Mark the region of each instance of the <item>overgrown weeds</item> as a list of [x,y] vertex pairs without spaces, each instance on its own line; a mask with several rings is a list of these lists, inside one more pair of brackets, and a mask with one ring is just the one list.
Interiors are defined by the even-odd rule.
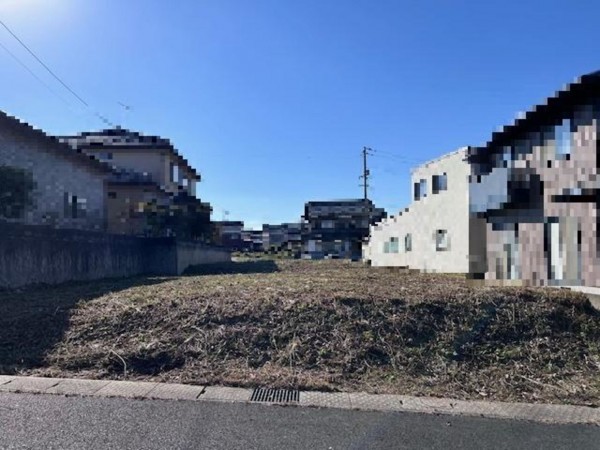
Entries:
[[[39,361],[14,365],[19,372],[70,377],[149,379],[178,382],[330,390],[346,390],[518,401],[535,401],[599,405],[600,399],[600,315],[582,295],[563,290],[471,287],[461,277],[378,269],[344,261],[276,261],[277,271],[217,274],[182,277],[98,294],[96,298],[73,305],[63,334]],[[4,326],[16,326],[18,322],[8,322]],[[63,295],[71,295],[67,286]]]

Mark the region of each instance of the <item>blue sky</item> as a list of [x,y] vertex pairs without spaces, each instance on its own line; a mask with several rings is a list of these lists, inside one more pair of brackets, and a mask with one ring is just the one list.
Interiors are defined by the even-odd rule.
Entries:
[[[512,121],[519,111],[527,110],[581,74],[600,69],[598,52],[600,4],[593,1],[552,1],[252,0],[0,0],[0,18],[91,106],[84,107],[32,59],[4,29],[0,29],[0,41],[43,80],[45,87],[0,47],[0,108],[52,134],[68,134],[105,127],[93,112],[98,112],[128,128],[169,138],[204,177],[197,190],[199,198],[214,205],[214,218],[221,220],[226,209],[230,219],[245,220],[249,226],[298,220],[305,201],[360,197],[361,148],[368,145],[379,152],[369,160],[372,176],[371,199],[393,214],[410,202],[409,168],[462,146],[483,144],[495,129]],[[118,102],[133,107],[126,113]]]

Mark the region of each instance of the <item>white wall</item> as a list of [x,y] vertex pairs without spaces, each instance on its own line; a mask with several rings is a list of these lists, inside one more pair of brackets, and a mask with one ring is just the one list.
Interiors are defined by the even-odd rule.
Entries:
[[[427,194],[425,198],[412,202],[408,209],[400,214],[386,219],[371,228],[369,241],[363,248],[363,260],[370,260],[373,266],[402,266],[430,272],[467,273],[469,269],[468,259],[469,243],[469,204],[468,177],[471,169],[465,160],[466,147],[456,151],[413,170],[410,191],[414,192],[412,186],[421,179],[427,180]],[[444,171],[447,175],[447,190],[432,194],[432,175],[443,175]],[[435,230],[447,230],[449,250],[436,251]],[[392,236],[399,239],[399,253],[384,253],[384,245]],[[406,253],[404,243],[406,234],[411,234],[412,250]]]

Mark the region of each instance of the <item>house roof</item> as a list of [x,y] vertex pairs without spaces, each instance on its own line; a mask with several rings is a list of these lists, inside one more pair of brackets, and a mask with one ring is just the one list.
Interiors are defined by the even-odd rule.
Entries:
[[0,126],[11,128],[16,132],[25,134],[34,139],[37,139],[52,146],[52,153],[79,164],[85,167],[100,173],[112,173],[112,167],[105,163],[101,162],[94,158],[77,149],[73,149],[68,145],[60,141],[55,137],[47,134],[42,130],[31,125],[0,110]]
[[469,149],[469,161],[474,162],[488,152],[493,153],[495,149],[509,144],[515,140],[521,139],[528,133],[560,121],[566,110],[600,97],[600,71],[595,71],[579,77],[572,83],[566,85],[560,90],[540,104],[535,106],[530,110],[516,118],[513,122],[492,133],[491,139],[483,146]]
[[242,221],[214,221],[212,222],[216,225],[223,226],[239,226],[243,227],[244,226],[244,222]]
[[[310,201],[306,203],[306,206],[325,206],[348,205],[361,205],[365,203],[365,199],[342,199],[338,200],[314,201]],[[372,200],[367,200],[367,203],[372,203]]]
[[195,179],[200,181],[201,177],[199,173],[193,168],[185,158],[181,156],[170,140],[159,136],[145,135],[141,133],[119,127],[97,131],[83,132],[74,136],[61,136],[57,138],[61,141],[67,143],[72,147],[82,151],[99,150],[127,150],[131,151],[140,150],[167,150],[194,175]]

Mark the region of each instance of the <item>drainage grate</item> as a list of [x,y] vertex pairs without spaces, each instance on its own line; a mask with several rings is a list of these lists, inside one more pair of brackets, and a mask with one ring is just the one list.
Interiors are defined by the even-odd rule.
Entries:
[[299,402],[299,391],[297,390],[276,389],[256,388],[253,392],[250,401],[253,402],[285,403],[295,403]]

